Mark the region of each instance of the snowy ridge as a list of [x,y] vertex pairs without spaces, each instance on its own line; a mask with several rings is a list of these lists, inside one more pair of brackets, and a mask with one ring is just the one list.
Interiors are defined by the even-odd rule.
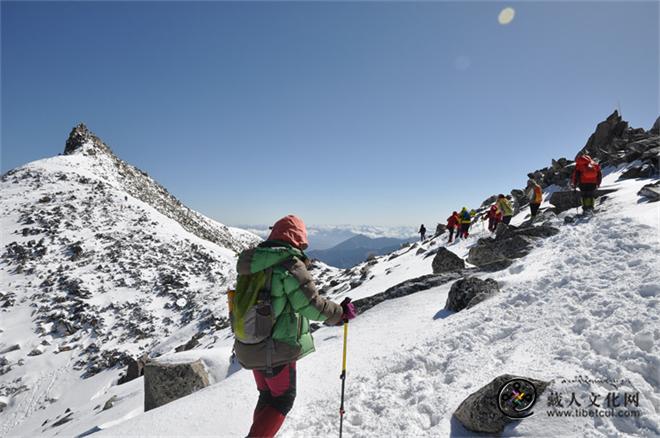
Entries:
[[[70,402],[67,388],[73,386],[84,395],[87,387],[93,394],[112,386],[129,358],[154,351],[161,342],[170,342],[172,349],[196,336],[200,345],[212,343],[215,330],[227,325],[224,291],[234,282],[236,251],[259,242],[258,236],[227,227],[188,209],[145,174],[115,157],[105,145],[84,129],[77,127],[67,143],[68,154],[33,162],[6,173],[0,182],[2,194],[0,276],[0,397],[5,397],[8,405],[1,414],[0,435],[13,434],[38,411],[52,418],[77,404]],[[73,149],[69,147],[77,132],[88,136]]]

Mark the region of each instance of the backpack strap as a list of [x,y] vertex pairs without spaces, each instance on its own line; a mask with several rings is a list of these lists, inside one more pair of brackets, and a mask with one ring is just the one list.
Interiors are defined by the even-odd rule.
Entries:
[[[267,303],[270,307],[272,299],[271,293],[272,287],[272,278],[273,268],[271,267],[265,270],[266,273],[264,285],[259,294],[259,301],[263,303]],[[271,335],[266,340],[266,366],[265,375],[268,377],[273,377],[272,358],[274,350],[274,342]],[[272,307],[271,310],[272,313]]]
[[265,270],[265,280],[264,285],[259,294],[259,301],[264,302],[270,303],[272,300],[271,294],[272,284],[272,278],[273,268],[271,267]]

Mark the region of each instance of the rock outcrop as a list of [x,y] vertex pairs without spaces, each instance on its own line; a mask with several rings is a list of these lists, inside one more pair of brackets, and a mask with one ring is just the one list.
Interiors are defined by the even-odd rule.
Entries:
[[556,234],[560,231],[554,227],[546,225],[519,228],[501,223],[498,227],[495,238],[492,237],[479,239],[476,245],[471,248],[468,254],[467,261],[479,267],[483,267],[487,268],[495,263],[499,264],[506,267],[504,262],[523,257],[529,253],[533,246],[534,239],[548,237]]
[[643,163],[643,164],[632,166],[627,170],[619,176],[619,180],[631,179],[640,178],[648,178],[656,174],[657,170],[654,164],[650,163]]
[[[615,110],[605,121],[599,123],[585,145],[578,154],[586,153],[592,156],[604,168],[611,165],[616,166],[641,160],[640,168],[642,176],[650,172],[655,175],[660,167],[660,117],[648,132],[641,128],[631,128]],[[574,162],[566,158],[560,158],[552,161],[550,166],[528,173],[527,176],[534,179],[544,188],[554,185],[563,188],[568,188],[570,177],[574,169]],[[515,201],[514,206],[517,210],[523,207],[529,201],[524,197],[520,196],[522,191],[516,189],[511,192]],[[482,202],[482,207],[492,204],[495,199],[491,196]],[[637,171],[630,171],[632,175]],[[566,195],[569,199],[573,195]],[[565,210],[556,210],[560,212]]]
[[119,379],[118,384],[126,383],[140,377],[144,374],[144,368],[147,363],[149,359],[148,355],[146,353],[136,359],[131,358],[128,360],[128,364],[126,374]]
[[434,236],[439,236],[445,233],[445,232],[447,228],[446,224],[438,223],[435,230]]
[[209,376],[201,359],[191,363],[169,364],[159,363],[155,361],[148,362],[144,368],[144,410],[147,411],[156,408],[179,398],[186,396],[207,386],[210,384]]
[[654,123],[651,129],[649,130],[649,134],[654,135],[660,135],[660,117],[658,117]]
[[580,153],[585,153],[595,157],[600,155],[601,151],[610,146],[615,138],[620,138],[628,128],[628,122],[623,121],[617,110],[616,110],[603,121],[598,124],[595,131],[589,138],[586,144]]
[[660,200],[660,182],[656,182],[654,183],[645,185],[639,190],[638,195],[649,200],[649,202],[656,202]]
[[522,379],[530,383],[533,387],[535,399],[538,399],[548,386],[550,382],[546,382],[535,379],[505,374],[497,377],[492,381],[474,393],[468,396],[459,406],[453,415],[467,429],[474,432],[492,434],[500,434],[503,430],[507,423],[519,420],[513,420],[505,415],[498,405],[498,401],[500,397],[500,390],[509,382],[515,379]]
[[457,281],[453,284],[449,292],[447,300],[445,305],[445,309],[457,312],[471,307],[491,297],[499,291],[499,285],[495,280],[491,279],[482,280],[475,277],[469,277]]
[[[548,202],[554,206],[554,212],[558,214],[573,208],[577,208],[581,206],[581,196],[579,191],[575,190],[570,191],[556,192],[552,193]],[[594,196],[596,199],[615,191],[615,189],[599,189],[595,191]]]
[[463,259],[444,247],[439,247],[433,259],[432,264],[433,273],[438,274],[450,272],[458,272],[465,268],[465,263]]

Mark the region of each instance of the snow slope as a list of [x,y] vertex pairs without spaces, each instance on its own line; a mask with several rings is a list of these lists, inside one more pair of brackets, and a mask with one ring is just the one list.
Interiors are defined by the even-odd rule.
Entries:
[[[472,308],[455,314],[443,310],[450,284],[379,304],[350,323],[345,436],[460,436],[468,433],[450,416],[464,398],[497,376],[508,372],[555,382],[551,390],[571,394],[608,393],[614,389],[604,381],[619,381],[617,391],[639,392],[640,417],[562,418],[547,416],[548,400],[545,393],[531,418],[507,426],[504,436],[660,436],[660,388],[659,329],[660,277],[658,265],[660,205],[641,202],[635,193],[649,180],[615,181],[623,169],[619,169],[606,176],[604,183],[619,189],[600,205],[598,214],[590,220],[561,226],[559,234],[539,242],[533,251],[507,269],[490,275],[500,283],[501,293]],[[99,436],[162,436],[183,435],[206,436],[245,436],[257,397],[250,371],[240,370],[208,388],[100,432]],[[340,328],[324,327],[315,332],[317,351],[300,362],[298,370],[297,400],[279,436],[332,436],[338,432],[339,380],[342,341]],[[335,292],[335,298],[367,296],[405,279],[430,272],[431,259],[413,250],[372,268],[374,277],[349,292]],[[452,247],[463,256],[475,237]],[[584,375],[600,383],[561,383]],[[560,214],[558,224],[571,212]],[[521,222],[526,211],[513,220]]]

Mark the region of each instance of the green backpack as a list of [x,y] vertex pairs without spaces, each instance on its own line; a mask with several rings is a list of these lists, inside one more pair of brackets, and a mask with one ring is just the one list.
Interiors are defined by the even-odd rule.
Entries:
[[239,276],[236,289],[230,300],[230,317],[232,330],[237,340],[245,344],[257,344],[270,337],[275,321],[271,304],[271,290],[272,268],[249,275],[243,275]]

